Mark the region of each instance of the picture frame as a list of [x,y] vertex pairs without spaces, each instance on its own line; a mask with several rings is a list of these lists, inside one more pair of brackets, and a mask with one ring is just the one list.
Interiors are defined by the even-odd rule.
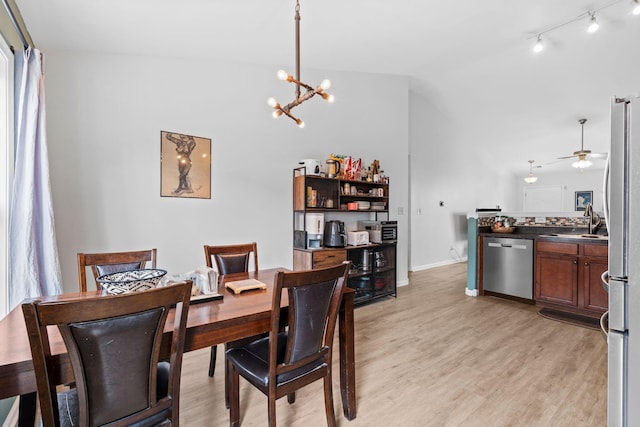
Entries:
[[161,131],[161,197],[196,198],[211,199],[211,139],[173,132]]
[[587,204],[593,203],[593,191],[575,191],[575,211],[585,211]]

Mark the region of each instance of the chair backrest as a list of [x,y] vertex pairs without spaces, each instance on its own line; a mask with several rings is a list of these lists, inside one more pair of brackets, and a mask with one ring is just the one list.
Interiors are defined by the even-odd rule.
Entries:
[[[269,359],[270,375],[273,379],[277,375],[292,371],[324,356],[326,362],[330,362],[331,349],[337,316],[348,274],[350,262],[345,262],[339,265],[323,269],[289,272],[278,272],[275,278],[270,332]],[[278,350],[277,339],[281,324],[280,319],[282,295],[286,289],[288,298],[288,336],[285,356],[283,365],[276,366]]]
[[207,266],[213,268],[213,263],[212,258],[215,262],[219,275],[247,272],[249,271],[249,264],[251,257],[251,253],[253,253],[254,267],[254,271],[258,273],[258,263],[257,242],[252,243],[232,245],[214,246],[204,245],[205,254]]
[[150,268],[156,268],[156,249],[138,251],[124,252],[96,253],[89,254],[81,253],[77,253],[78,265],[78,275],[80,291],[87,292],[87,285],[86,270],[90,266],[95,280],[102,275],[123,271],[144,268],[146,267],[147,262],[151,263]]
[[[84,299],[45,302],[34,300],[22,304],[32,355],[43,422],[45,427],[56,426],[60,418],[54,373],[50,371],[52,355],[48,326],[56,324],[63,338],[73,371],[77,390],[79,426],[92,426],[115,422],[114,426],[129,425],[144,420],[171,420],[177,426],[182,358],[192,281],[129,294],[100,296]],[[170,363],[166,396],[158,399],[156,395],[157,367],[165,322],[172,305],[176,307],[169,362]]]

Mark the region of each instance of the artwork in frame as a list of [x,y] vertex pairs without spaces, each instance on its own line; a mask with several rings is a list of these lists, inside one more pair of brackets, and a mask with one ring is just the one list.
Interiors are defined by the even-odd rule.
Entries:
[[575,191],[575,211],[585,211],[587,204],[593,203],[593,191]]
[[166,131],[161,131],[161,197],[198,198],[211,199],[211,139]]

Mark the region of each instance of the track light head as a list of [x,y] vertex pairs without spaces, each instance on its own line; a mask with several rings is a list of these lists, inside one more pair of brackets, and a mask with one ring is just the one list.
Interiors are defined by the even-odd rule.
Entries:
[[540,34],[537,36],[537,40],[533,48],[533,52],[536,53],[538,53],[544,50],[544,45]]
[[596,13],[590,13],[591,16],[589,24],[587,28],[587,30],[589,33],[593,33],[597,31],[599,28],[599,24],[596,19],[595,14]]

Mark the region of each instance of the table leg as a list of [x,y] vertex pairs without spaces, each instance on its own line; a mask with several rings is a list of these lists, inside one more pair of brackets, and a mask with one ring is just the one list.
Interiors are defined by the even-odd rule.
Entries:
[[37,406],[37,392],[25,394],[19,397],[18,427],[33,427],[35,422]]
[[345,294],[342,300],[339,313],[339,339],[340,361],[340,383],[342,402],[345,417],[349,420],[355,419],[357,414],[356,405],[355,355],[354,332],[354,296],[352,292],[349,294]]

